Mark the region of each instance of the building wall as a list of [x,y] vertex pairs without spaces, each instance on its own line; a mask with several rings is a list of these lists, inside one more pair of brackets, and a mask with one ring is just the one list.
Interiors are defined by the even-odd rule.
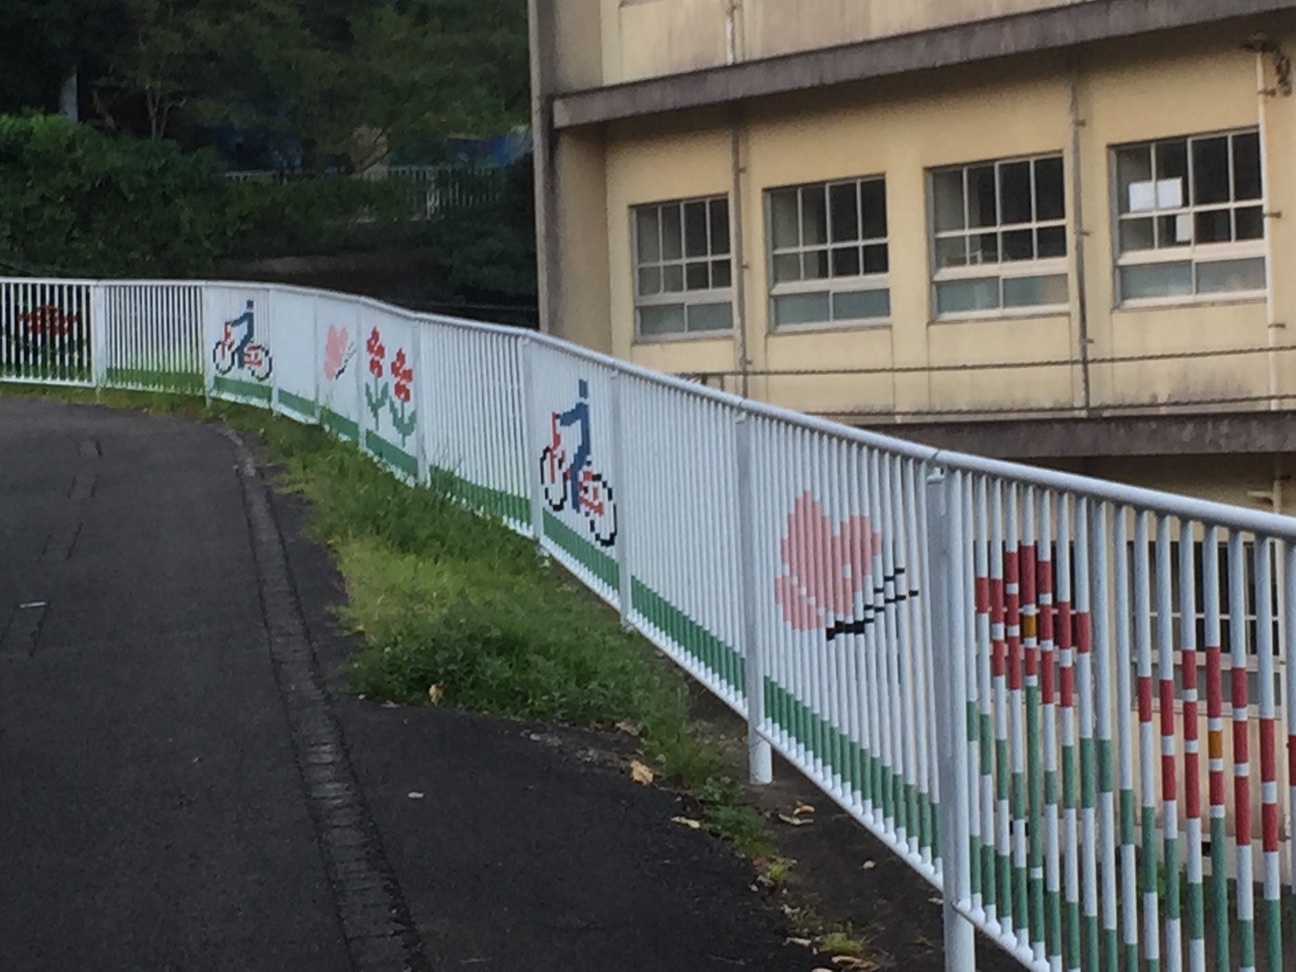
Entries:
[[[944,71],[914,78],[770,99],[734,110],[706,110],[608,126],[605,136],[610,345],[616,354],[665,370],[684,373],[738,371],[743,352],[749,362],[751,394],[793,407],[830,414],[1046,414],[1084,407],[1086,350],[1090,406],[1115,409],[1182,401],[1266,408],[1271,379],[1269,354],[1217,352],[1292,345],[1287,328],[1272,328],[1265,300],[1224,298],[1210,305],[1181,303],[1138,309],[1115,307],[1111,145],[1257,126],[1259,114],[1254,56],[1240,48],[1245,37],[1219,37],[1217,31],[1180,33],[1088,50],[1073,60],[1042,56]],[[932,167],[1048,152],[1063,152],[1069,190],[1078,171],[1081,194],[1067,198],[1070,310],[1044,317],[990,313],[973,320],[932,320],[926,174]],[[770,329],[764,192],[773,186],[873,175],[886,176],[892,313],[888,322],[866,326],[776,331]],[[732,337],[647,341],[634,338],[629,209],[639,203],[726,193],[742,202],[746,326]],[[1296,98],[1267,98],[1269,210],[1296,213],[1296,188],[1286,150],[1296,135]],[[1271,273],[1276,323],[1290,319],[1296,294],[1281,269]],[[1269,220],[1277,269],[1292,258],[1291,220]],[[1291,354],[1274,355],[1279,393],[1296,394]],[[835,376],[758,374],[827,368],[869,372]],[[1085,269],[1083,329],[1076,244],[1080,229]],[[1107,358],[1163,355],[1160,359],[1112,363]],[[740,183],[734,197],[735,149]]]
[[750,60],[1085,2],[1090,0],[964,0],[956,4],[943,0],[910,0],[900,3],[873,0],[687,0],[602,0],[603,84],[613,84]]

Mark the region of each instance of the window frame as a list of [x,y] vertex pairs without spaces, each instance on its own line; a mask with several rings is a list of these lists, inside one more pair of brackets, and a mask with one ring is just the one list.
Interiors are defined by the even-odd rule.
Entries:
[[[890,202],[885,172],[772,186],[763,190],[767,286],[767,331],[772,334],[792,333],[807,331],[890,327],[893,317],[891,298]],[[793,191],[797,193],[798,238],[803,234],[804,190],[822,188],[825,202],[825,241],[821,244],[806,244],[800,241],[797,246],[776,248],[774,238],[774,197],[776,193]],[[856,214],[858,233],[852,241],[833,241],[832,235],[831,189],[837,186],[855,186],[858,203]],[[824,320],[784,324],[777,323],[776,300],[781,297],[827,294],[830,316]],[[829,263],[827,277],[776,282],[775,266],[778,256],[824,251]],[[885,292],[889,311],[884,316],[833,318],[834,298],[840,294]],[[863,186],[867,183],[880,184],[884,201],[886,233],[883,237],[867,237],[864,232],[864,199]],[[834,250],[853,245],[861,251],[860,272],[853,275],[833,276],[831,263]],[[887,269],[884,273],[864,273],[863,249],[878,246],[886,247]]]
[[[1070,313],[1074,289],[1071,268],[1073,242],[1067,183],[1068,160],[1065,151],[1056,150],[931,167],[926,170],[927,224],[930,317],[933,322],[949,322],[1011,318],[1056,316]],[[1004,261],[1000,245],[997,262],[944,268],[938,266],[938,241],[942,239],[965,238],[991,233],[1001,236],[1006,232],[1028,230],[1035,235],[1040,228],[1062,228],[1066,251],[1062,256]],[[962,311],[940,312],[938,290],[939,284],[996,278],[999,298],[998,306]],[[1005,223],[1003,219],[1003,196],[999,174],[1001,167],[1022,163],[1030,164],[1031,180],[1032,219],[1027,222]],[[1066,277],[1066,302],[1018,306],[1004,304],[1004,280],[1056,277]],[[970,227],[968,180],[970,170],[993,165],[996,175],[996,221],[992,226]],[[964,226],[957,230],[937,230],[936,195],[935,183],[938,175],[958,170],[963,176]],[[1060,219],[1038,219],[1035,166],[1037,162],[1055,159],[1061,162],[1063,215]]]
[[[1257,125],[1238,128],[1160,137],[1110,145],[1108,149],[1109,167],[1113,302],[1116,310],[1253,302],[1266,300],[1272,277],[1268,249],[1269,220],[1266,215],[1267,189],[1265,184],[1264,141]],[[1187,159],[1186,205],[1164,209],[1158,208],[1137,213],[1122,213],[1121,187],[1118,152],[1145,147],[1152,152],[1159,143],[1183,142]],[[1122,226],[1131,220],[1185,216],[1194,220],[1199,213],[1224,211],[1234,214],[1239,210],[1258,207],[1261,211],[1262,234],[1258,239],[1198,244],[1196,240],[1184,246],[1123,251]],[[1192,203],[1195,194],[1193,142],[1222,137],[1228,139],[1230,199],[1225,203]],[[1122,269],[1186,263],[1192,275],[1192,293],[1146,297],[1126,297],[1123,291]],[[1261,289],[1200,292],[1198,280],[1199,266],[1256,258],[1264,262],[1265,284]],[[1234,137],[1254,133],[1259,139],[1261,192],[1258,198],[1239,200],[1233,196],[1235,182]],[[1153,181],[1156,181],[1155,155],[1153,158]]]
[[[732,202],[728,192],[634,203],[629,208],[630,251],[631,255],[630,278],[633,313],[633,339],[637,344],[685,340],[732,339],[737,327],[735,319],[734,252]],[[666,260],[663,249],[657,260],[642,262],[640,258],[638,221],[643,210],[653,209],[659,213],[659,247],[661,246],[660,211],[671,206],[677,207],[680,215],[681,241],[681,256]],[[723,259],[729,263],[729,286],[720,288],[687,289],[687,268],[690,263],[713,263]],[[683,309],[685,327],[682,331],[644,334],[641,324],[641,310],[646,307],[669,307],[678,305]],[[668,266],[680,266],[686,286],[680,291],[668,291],[663,287],[657,294],[641,295],[639,280],[641,269],[652,267],[663,269]],[[703,203],[706,209],[707,254],[703,257],[688,257],[685,206]],[[730,310],[730,327],[722,329],[690,330],[688,324],[690,307],[728,303]],[[727,251],[722,254],[712,253],[712,205],[717,202],[724,202],[727,227],[726,239]]]

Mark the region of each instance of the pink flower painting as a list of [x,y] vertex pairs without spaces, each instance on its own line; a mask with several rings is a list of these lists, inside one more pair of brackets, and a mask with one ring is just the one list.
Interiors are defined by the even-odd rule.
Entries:
[[326,379],[335,380],[344,372],[355,352],[355,347],[349,343],[349,332],[347,328],[330,325],[326,334],[325,349],[323,364],[323,373]]
[[869,580],[873,557],[881,551],[881,535],[874,531],[867,517],[851,516],[836,528],[820,503],[807,490],[797,499],[787,521],[786,533],[781,542],[781,555],[785,572],[775,579],[775,598],[787,623],[797,631],[825,630],[831,639],[836,629],[853,618],[856,598]]

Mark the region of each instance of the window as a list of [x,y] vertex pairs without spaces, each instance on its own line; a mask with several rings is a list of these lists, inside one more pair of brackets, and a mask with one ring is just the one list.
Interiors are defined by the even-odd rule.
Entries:
[[982,163],[937,170],[930,174],[932,225],[933,306],[937,317],[977,316],[989,312],[1027,308],[1065,309],[1068,304],[1068,251],[1063,160],[1059,154],[1043,157]]
[[637,206],[632,211],[633,256],[635,272],[636,325],[638,336],[647,338],[671,335],[727,331],[733,328],[731,247],[727,198],[719,197]]
[[883,320],[890,316],[886,191],[883,177],[780,188],[766,194],[770,244],[771,318],[775,327],[820,323],[855,323]]
[[1121,302],[1175,298],[1216,298],[1222,294],[1263,294],[1266,286],[1261,151],[1258,131],[1175,139],[1118,147],[1114,150],[1117,226],[1117,275]]

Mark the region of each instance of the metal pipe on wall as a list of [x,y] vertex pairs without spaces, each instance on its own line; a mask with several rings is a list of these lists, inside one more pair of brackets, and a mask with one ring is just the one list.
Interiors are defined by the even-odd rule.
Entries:
[[1275,217],[1270,208],[1271,192],[1268,159],[1268,105],[1271,93],[1267,83],[1265,56],[1271,48],[1267,41],[1256,44],[1255,69],[1258,104],[1258,129],[1260,152],[1262,207],[1265,237],[1266,289],[1266,323],[1267,327],[1269,411],[1279,410],[1279,385],[1277,355],[1277,333],[1284,325],[1277,320],[1274,280],[1274,248],[1272,223]]
[[1085,241],[1081,144],[1081,133],[1084,123],[1080,116],[1079,93],[1079,60],[1074,56],[1070,60],[1070,100],[1072,192],[1076,285],[1076,303],[1078,352],[1081,370],[1082,404],[1087,414],[1091,407],[1090,358],[1085,263]]

